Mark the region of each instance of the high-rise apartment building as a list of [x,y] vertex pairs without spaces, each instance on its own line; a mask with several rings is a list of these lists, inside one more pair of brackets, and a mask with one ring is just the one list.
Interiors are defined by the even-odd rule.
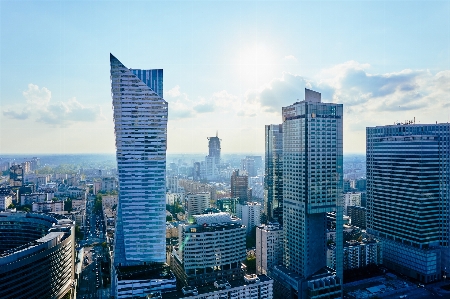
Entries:
[[183,224],[178,226],[179,236],[179,246],[174,247],[171,263],[172,268],[182,285],[189,285],[193,286],[211,283],[221,278],[231,280],[242,278],[241,263],[246,258],[246,249],[245,245],[246,227],[240,223],[240,219],[233,217],[227,213],[222,212],[218,213],[212,213],[193,216],[194,220],[194,224]]
[[371,127],[366,128],[367,144],[367,231],[379,236],[383,242],[383,264],[399,272],[426,283],[440,278],[442,271],[450,270],[450,249],[449,245],[450,215],[450,124],[415,124],[409,121],[405,124]]
[[265,125],[265,170],[264,187],[265,191],[264,198],[265,202],[264,211],[269,221],[277,221],[282,224],[283,191],[283,162],[282,158],[283,148],[283,135],[282,124]]
[[209,208],[210,204],[210,193],[208,192],[202,192],[198,193],[191,193],[186,195],[187,201],[187,208],[188,218],[190,218],[196,215],[202,214],[205,210]]
[[236,211],[237,217],[241,219],[243,226],[244,224],[247,228],[247,234],[250,234],[253,228],[260,225],[261,223],[261,217],[262,207],[260,203],[256,202],[247,202],[245,203],[238,203],[236,207]]
[[[112,95],[119,183],[119,193],[114,244],[113,278],[112,283],[116,298],[122,298],[117,289],[126,290],[128,285],[133,283],[132,279],[127,281],[126,269],[120,267],[165,263],[165,253],[165,198],[166,184],[165,180],[166,162],[167,130],[168,104],[163,98],[163,73],[161,69],[153,70],[128,69],[114,56],[110,54]],[[152,278],[144,275],[140,276],[142,289],[149,289],[145,285],[151,283]],[[144,292],[136,289],[136,294]],[[142,273],[151,273],[143,269]]]
[[346,192],[348,193],[344,193],[344,214],[348,216],[349,215],[348,208],[348,207],[353,206],[361,206],[361,193],[359,192]]
[[269,224],[256,227],[256,247],[255,251],[256,259],[256,274],[267,274],[274,266],[282,264],[283,250],[282,246],[283,242],[283,232],[282,227],[278,224]]
[[[282,108],[283,126],[283,190],[284,270],[276,267],[273,272],[274,276],[286,286],[289,294],[296,293],[299,298],[317,298],[326,294],[331,298],[341,298],[341,281],[343,273],[342,264],[342,234],[343,208],[342,197],[343,175],[343,104],[322,103],[320,93],[305,88],[305,100]],[[332,270],[327,268],[326,212],[336,211],[336,243],[337,251],[336,258],[337,262],[336,269]]]

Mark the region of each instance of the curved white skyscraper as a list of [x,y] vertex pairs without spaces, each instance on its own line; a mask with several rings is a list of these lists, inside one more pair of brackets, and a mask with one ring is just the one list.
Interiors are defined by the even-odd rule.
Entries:
[[111,71],[111,80],[118,170],[119,176],[119,198],[117,212],[114,253],[114,266],[142,265],[154,262],[163,263],[165,258],[165,182],[168,104],[163,98],[163,69],[149,70],[128,69],[116,58],[111,53],[110,57]]

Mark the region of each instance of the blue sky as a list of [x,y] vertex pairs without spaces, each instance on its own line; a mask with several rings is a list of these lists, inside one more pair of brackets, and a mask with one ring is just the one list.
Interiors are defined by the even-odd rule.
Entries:
[[262,153],[264,149],[264,124],[281,123],[281,108],[303,98],[303,91],[306,86],[322,93],[323,101],[344,103],[344,152],[365,152],[365,126],[385,125],[415,117],[418,123],[450,122],[450,1],[37,1],[6,1],[0,0],[0,153],[92,153],[115,152],[109,76],[109,52],[113,53],[126,67],[143,69],[164,68],[164,97],[169,103],[168,151],[174,153],[207,152],[207,137],[219,132],[224,152]]

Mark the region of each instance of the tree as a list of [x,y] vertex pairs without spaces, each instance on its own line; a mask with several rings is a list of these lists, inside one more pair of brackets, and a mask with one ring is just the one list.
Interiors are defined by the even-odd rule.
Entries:
[[249,235],[247,235],[246,240],[246,247],[248,248],[252,248],[256,246],[256,227],[257,226],[253,227]]
[[66,211],[71,212],[72,210],[72,200],[70,199],[66,199],[64,202],[64,211]]
[[13,203],[11,203],[7,208],[9,209],[13,209],[15,207]]
[[84,237],[84,233],[80,231],[82,230],[80,228],[77,224],[75,227],[75,238],[78,239],[83,239]]

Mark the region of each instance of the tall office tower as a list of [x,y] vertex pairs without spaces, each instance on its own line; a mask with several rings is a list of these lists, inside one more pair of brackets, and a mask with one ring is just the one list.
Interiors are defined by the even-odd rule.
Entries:
[[283,148],[283,135],[282,124],[265,125],[265,181],[264,179],[265,195],[264,199],[265,201],[265,214],[269,221],[277,221],[282,224],[283,191],[283,162],[282,158]]
[[208,142],[209,153],[208,157],[214,157],[216,165],[220,165],[221,153],[221,139],[219,139],[217,132],[215,137],[208,137],[209,143]]
[[251,195],[249,199],[248,179],[248,175],[241,175],[239,174],[239,170],[235,170],[232,174],[231,179],[231,197],[235,198],[239,198],[239,203],[244,203],[251,199]]
[[[342,264],[342,232],[343,222],[342,192],[343,180],[343,108],[342,104],[322,103],[320,93],[305,88],[305,100],[293,104],[282,109],[283,124],[283,218],[284,240],[284,255],[283,262],[285,271],[274,271],[278,281],[286,282],[297,281],[287,287],[290,294],[296,293],[299,298],[313,298],[326,294],[332,298],[341,298],[341,281],[343,273]],[[326,258],[327,251],[326,236],[326,213],[336,211],[336,245],[337,249],[336,257],[337,263],[335,271],[328,270]]]
[[450,124],[415,124],[408,122],[404,124],[373,127],[366,128],[367,144],[367,222],[368,231],[379,236],[383,242],[383,264],[390,268],[423,282],[429,282],[440,278],[441,272],[450,269],[449,225],[450,210]]
[[[126,270],[118,268],[125,266],[145,265],[165,262],[165,222],[166,218],[165,207],[165,198],[166,184],[165,180],[168,104],[163,98],[163,70],[150,70],[128,69],[115,57],[110,54],[112,92],[119,182],[119,196],[114,244],[114,269],[117,274],[113,283],[113,290],[127,290],[127,283],[133,283],[132,279],[127,281]],[[152,278],[147,277],[148,284]],[[121,296],[116,293],[116,298]]]

